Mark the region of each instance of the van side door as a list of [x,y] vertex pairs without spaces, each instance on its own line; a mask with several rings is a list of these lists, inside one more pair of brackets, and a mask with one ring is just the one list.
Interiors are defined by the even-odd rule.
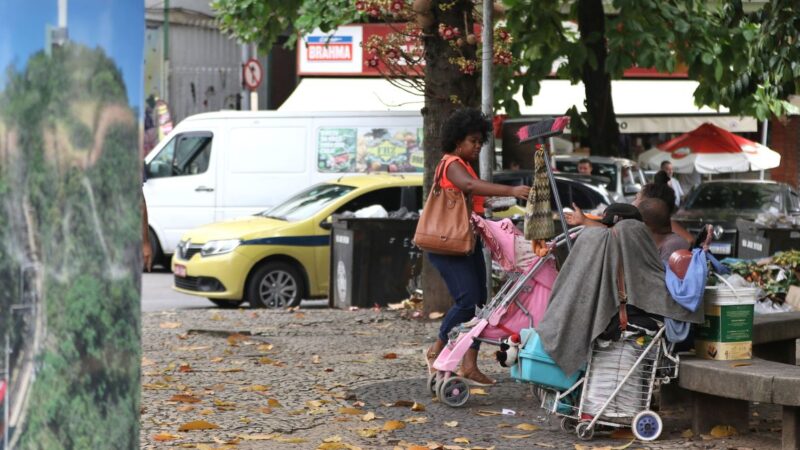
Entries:
[[156,233],[162,250],[166,254],[173,254],[182,234],[190,229],[214,221],[214,212],[216,201],[216,178],[214,145],[215,135],[209,131],[179,133],[173,136],[150,161],[145,168],[146,179],[144,191],[148,209],[148,219]]

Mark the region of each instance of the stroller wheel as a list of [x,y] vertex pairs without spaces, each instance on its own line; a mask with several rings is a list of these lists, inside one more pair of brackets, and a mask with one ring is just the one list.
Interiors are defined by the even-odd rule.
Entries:
[[437,381],[437,372],[436,372],[429,374],[429,375],[427,379],[427,387],[430,392],[435,396],[437,391],[436,389]]
[[590,422],[584,421],[577,424],[575,431],[578,438],[585,441],[591,440],[593,437],[594,429],[590,427]]
[[661,434],[663,427],[662,421],[659,415],[653,411],[645,410],[636,415],[632,422],[632,431],[636,438],[645,441],[652,441],[657,439]]
[[439,400],[448,406],[453,407],[461,407],[466,403],[470,395],[470,389],[465,379],[458,377],[452,377],[444,380],[439,388],[438,393]]
[[569,417],[563,417],[560,423],[561,430],[565,432],[570,433],[576,432],[577,422],[576,420]]

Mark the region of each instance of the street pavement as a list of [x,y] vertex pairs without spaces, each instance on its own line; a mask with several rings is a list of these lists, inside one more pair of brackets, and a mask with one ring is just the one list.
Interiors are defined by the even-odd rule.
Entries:
[[[346,311],[321,308],[289,311],[198,309],[188,309],[143,313],[143,343],[141,441],[142,448],[318,449],[471,448],[520,449],[643,448],[658,449],[690,448],[757,449],[780,448],[780,409],[770,405],[757,405],[747,434],[732,437],[688,436],[690,412],[676,407],[661,412],[666,431],[656,443],[635,442],[629,432],[613,436],[597,434],[592,442],[584,442],[559,429],[558,420],[545,416],[529,386],[511,381],[506,370],[491,360],[494,347],[483,346],[480,365],[502,383],[476,392],[463,408],[452,409],[434,400],[425,386],[423,350],[435,337],[439,322],[413,319],[409,311],[366,310]],[[502,415],[503,410],[513,411],[515,415]]]

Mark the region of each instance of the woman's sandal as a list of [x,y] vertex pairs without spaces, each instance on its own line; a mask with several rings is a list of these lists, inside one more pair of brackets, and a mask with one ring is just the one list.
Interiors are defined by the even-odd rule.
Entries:
[[476,370],[468,375],[460,370],[457,373],[458,376],[466,380],[467,384],[474,386],[483,387],[491,386],[496,384],[496,380],[490,378],[481,372]]

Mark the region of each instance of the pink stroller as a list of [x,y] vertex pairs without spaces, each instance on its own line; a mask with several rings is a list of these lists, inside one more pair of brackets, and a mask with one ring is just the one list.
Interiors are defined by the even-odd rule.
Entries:
[[[509,276],[488,304],[476,311],[476,316],[470,321],[453,328],[450,333],[448,343],[433,363],[434,373],[429,375],[427,383],[429,389],[445,404],[452,407],[458,407],[465,404],[470,394],[467,379],[454,375],[463,356],[475,340],[497,346],[514,345],[513,339],[519,342],[518,334],[522,329],[536,326],[546,310],[551,290],[557,275],[552,249],[566,242],[566,236],[562,234],[549,243],[550,253],[540,258],[533,253],[531,242],[524,239],[521,233],[508,218],[498,222],[485,220],[473,213],[472,220],[485,245],[491,252],[493,261]],[[572,235],[579,229],[573,229],[568,232]],[[514,360],[505,362],[513,365]]]

